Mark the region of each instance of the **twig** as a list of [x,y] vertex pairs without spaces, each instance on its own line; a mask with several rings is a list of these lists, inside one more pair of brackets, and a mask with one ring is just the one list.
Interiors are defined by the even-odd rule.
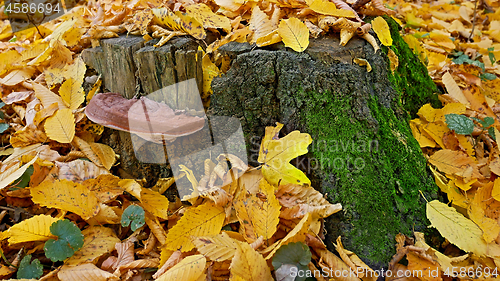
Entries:
[[472,29],[468,39],[468,43],[469,41],[470,43],[473,36],[475,27],[476,18],[477,14],[477,4],[478,0],[475,0],[475,2],[473,16]]

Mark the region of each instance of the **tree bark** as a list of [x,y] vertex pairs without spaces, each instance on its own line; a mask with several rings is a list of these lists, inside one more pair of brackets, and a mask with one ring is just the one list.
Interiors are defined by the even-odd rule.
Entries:
[[[285,48],[282,44],[261,48],[239,43],[230,43],[219,48],[219,52],[231,59],[231,68],[227,73],[213,80],[212,85],[213,90],[208,115],[238,118],[244,131],[247,147],[238,152],[248,155],[249,163],[257,167],[258,151],[265,127],[280,122],[284,124],[283,134],[298,130],[312,135],[313,142],[307,155],[294,160],[292,164],[305,171],[312,181],[312,185],[323,193],[331,203],[342,203],[344,210],[328,218],[325,223],[327,246],[334,251],[333,243],[341,235],[345,247],[354,252],[375,269],[386,267],[395,250],[395,235],[399,233],[411,234],[412,230],[423,231],[428,224],[425,214],[425,202],[420,191],[429,199],[437,197],[437,187],[426,169],[426,162],[418,144],[412,135],[407,120],[425,103],[439,104],[435,94],[437,90],[425,68],[399,36],[396,23],[386,18],[390,24],[394,44],[390,47],[399,58],[399,65],[393,74],[390,70],[386,46],[375,54],[371,45],[362,40],[354,38],[344,47],[339,45],[338,35],[312,40],[305,53],[297,53]],[[195,78],[201,90],[201,61],[196,42],[188,38],[176,38],[160,48],[155,48],[136,38],[128,39],[132,44],[122,38],[103,40],[102,48],[90,49],[84,53],[85,62],[103,75],[105,88],[131,98],[138,88],[146,94],[190,78]],[[145,177],[151,186],[158,178],[170,175],[169,165],[148,164],[138,161],[131,146],[131,134],[108,130],[103,139],[121,155],[121,169],[135,178]],[[191,97],[175,94],[169,97],[169,106],[182,110]],[[367,59],[373,70],[367,73],[367,68],[353,63],[354,58]],[[143,149],[154,157],[159,148],[147,144]],[[191,145],[180,138],[170,145],[185,147]],[[120,70],[117,61],[127,66]],[[126,82],[118,77],[133,77]]]
[[[360,39],[352,39],[345,47],[339,46],[339,39],[335,36],[312,40],[304,53],[290,51],[279,45],[268,49],[255,50],[238,43],[232,43],[221,47],[220,52],[234,58],[230,70],[224,75],[213,80],[209,115],[235,116],[241,121],[247,142],[250,164],[257,165],[258,151],[265,127],[280,122],[284,124],[284,135],[295,130],[311,134],[313,141],[307,155],[291,163],[307,173],[314,187],[323,192],[331,203],[342,203],[344,209],[326,220],[326,244],[332,250],[337,237],[341,236],[345,247],[357,254],[373,268],[386,267],[395,250],[395,237],[398,233],[411,234],[413,230],[422,232],[428,224],[425,214],[425,202],[419,191],[423,192],[428,200],[437,196],[437,188],[426,168],[426,162],[417,142],[413,137],[407,121],[409,116],[405,106],[413,113],[425,102],[436,102],[435,87],[425,68],[400,37],[393,24],[393,48],[399,56],[399,67],[394,74],[390,73],[386,47],[376,53],[370,44]],[[363,58],[369,62],[373,70],[367,73],[367,68],[353,63],[354,58]]]

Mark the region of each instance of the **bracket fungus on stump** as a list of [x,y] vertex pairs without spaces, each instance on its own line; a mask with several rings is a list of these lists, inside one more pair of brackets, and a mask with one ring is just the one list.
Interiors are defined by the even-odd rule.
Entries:
[[150,137],[153,142],[159,137],[169,139],[192,134],[202,129],[205,124],[205,119],[200,117],[188,115],[185,111],[171,109],[168,105],[151,100],[145,97],[138,99],[127,99],[116,93],[100,93],[92,98],[85,110],[87,117],[94,122],[113,129],[124,131],[136,134],[142,137]]

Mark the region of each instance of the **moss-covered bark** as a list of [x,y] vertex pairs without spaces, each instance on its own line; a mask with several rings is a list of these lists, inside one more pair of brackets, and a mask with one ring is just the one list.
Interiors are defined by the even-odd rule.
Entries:
[[[416,108],[434,99],[435,86],[430,86],[426,72],[414,70],[416,56],[403,56],[410,49],[399,40],[400,49],[400,67],[405,66],[393,75],[388,70],[388,57],[373,53],[373,48],[361,40],[353,40],[345,47],[337,47],[338,42],[334,37],[312,42],[306,53],[297,53],[283,50],[256,50],[238,55],[226,76],[215,79],[212,85],[214,93],[211,103],[210,114],[240,117],[249,145],[250,161],[257,159],[259,139],[264,133],[264,127],[278,121],[285,124],[285,134],[296,129],[311,134],[313,141],[308,156],[293,163],[299,168],[306,171],[314,186],[327,195],[330,201],[342,203],[344,210],[334,215],[326,221],[328,247],[333,249],[333,243],[340,234],[346,248],[355,252],[374,268],[385,267],[394,253],[394,237],[399,232],[410,234],[413,229],[421,230],[427,226],[425,215],[425,202],[419,194],[419,189],[430,198],[436,197],[436,186],[426,170],[425,161],[418,144],[412,135],[407,122],[408,114],[402,104]],[[366,58],[374,70],[368,74],[366,68],[350,63],[348,56]],[[418,87],[418,91],[409,88]]]

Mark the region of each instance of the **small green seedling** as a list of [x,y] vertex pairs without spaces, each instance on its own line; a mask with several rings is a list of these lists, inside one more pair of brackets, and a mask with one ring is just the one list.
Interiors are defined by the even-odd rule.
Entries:
[[121,219],[121,223],[123,227],[128,227],[130,224],[132,232],[133,231],[137,231],[136,230],[141,227],[145,224],[145,212],[142,207],[141,207],[137,205],[130,205],[130,206],[126,208],[122,215]]

